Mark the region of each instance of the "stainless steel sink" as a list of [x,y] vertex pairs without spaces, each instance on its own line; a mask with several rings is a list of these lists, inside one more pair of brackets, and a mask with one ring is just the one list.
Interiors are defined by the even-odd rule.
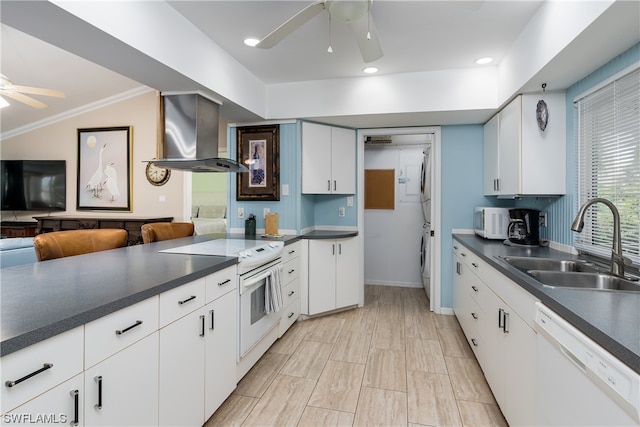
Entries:
[[585,261],[568,259],[533,257],[529,257],[507,256],[502,259],[512,266],[526,272],[531,270],[557,271],[562,272],[592,272],[594,273],[598,271],[594,265]]
[[640,292],[640,283],[629,280],[608,274],[581,272],[528,270],[527,274],[539,281],[545,286],[554,287],[574,288],[604,290],[627,291]]

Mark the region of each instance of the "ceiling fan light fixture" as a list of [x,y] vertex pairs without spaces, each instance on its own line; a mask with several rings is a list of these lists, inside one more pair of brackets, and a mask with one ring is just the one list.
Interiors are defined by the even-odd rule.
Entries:
[[326,7],[330,14],[339,21],[345,23],[349,23],[359,19],[367,13],[369,9],[369,5],[368,0],[326,0]]
[[483,58],[476,59],[475,62],[476,64],[481,65],[485,65],[490,63],[493,62],[493,58],[491,57],[481,57]]
[[244,44],[250,47],[254,47],[261,41],[255,38],[247,38],[245,39],[244,40]]
[[378,72],[378,68],[374,66],[368,66],[364,68],[363,67],[363,72],[367,74],[374,74]]

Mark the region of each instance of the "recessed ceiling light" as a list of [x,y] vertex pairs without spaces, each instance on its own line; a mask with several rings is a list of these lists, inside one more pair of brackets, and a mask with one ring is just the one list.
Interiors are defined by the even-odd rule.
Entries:
[[255,38],[247,38],[244,40],[244,44],[251,47],[254,47],[261,41]]
[[370,67],[365,67],[363,70],[364,73],[369,74],[373,74],[378,72],[378,68],[377,67],[369,66]]
[[493,60],[493,58],[491,57],[483,57],[476,60],[475,59],[475,63],[479,65],[483,65],[491,63]]

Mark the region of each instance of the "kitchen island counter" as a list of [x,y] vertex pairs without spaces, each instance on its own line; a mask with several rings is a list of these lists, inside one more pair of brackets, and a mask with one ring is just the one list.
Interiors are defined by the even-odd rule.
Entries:
[[459,242],[507,277],[527,291],[586,335],[635,371],[640,373],[640,292],[621,292],[580,289],[552,288],[544,286],[525,273],[509,265],[499,257],[508,256],[524,256],[574,258],[576,256],[546,247],[516,247],[504,245],[502,241],[488,240],[469,234],[453,234],[454,245]]
[[[69,257],[6,268],[2,270],[0,293],[0,356],[6,355],[154,296],[236,264],[237,257],[191,255],[158,253],[159,250],[220,238],[245,238],[241,235],[210,234],[176,239]],[[297,235],[279,239],[264,239],[258,236],[259,240],[284,240],[286,244],[296,241]]]

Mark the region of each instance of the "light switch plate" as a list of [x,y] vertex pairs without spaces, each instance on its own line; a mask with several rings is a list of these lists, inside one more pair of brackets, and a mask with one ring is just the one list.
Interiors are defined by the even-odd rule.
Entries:
[[289,188],[288,184],[282,184],[282,190],[281,192],[283,196],[288,196],[289,194]]
[[339,207],[339,217],[345,217],[345,207]]
[[242,219],[243,218],[245,217],[244,208],[240,207],[238,209],[238,218]]
[[352,207],[353,205],[353,196],[347,196],[347,205],[348,207]]

